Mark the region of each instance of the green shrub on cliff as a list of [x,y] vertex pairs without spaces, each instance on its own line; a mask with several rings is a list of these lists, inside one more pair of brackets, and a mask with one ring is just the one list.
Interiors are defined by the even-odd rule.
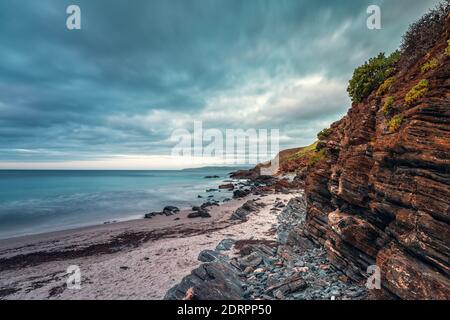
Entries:
[[424,96],[427,92],[429,88],[429,84],[428,80],[424,79],[422,79],[419,83],[412,88],[405,96],[405,103],[409,106],[410,106],[414,103],[420,98]]
[[435,58],[433,58],[429,60],[421,66],[421,72],[424,73],[425,73],[430,70],[437,68],[439,61]]
[[377,56],[370,59],[363,65],[355,69],[353,76],[349,83],[347,90],[353,102],[362,102],[374,89],[378,87],[394,72],[396,63],[398,62],[400,55],[399,51],[395,51],[390,56],[386,57],[384,53],[381,53]]
[[331,130],[327,128],[326,128],[322,130],[317,134],[317,138],[320,140],[324,140],[331,134]]
[[383,112],[386,116],[388,114],[394,102],[394,98],[391,96],[390,96],[386,98],[383,108]]
[[400,115],[396,115],[388,122],[388,126],[389,132],[393,133],[397,131],[400,127],[403,121],[403,117]]
[[446,48],[445,52],[449,58],[450,56],[450,38],[447,42],[448,46]]

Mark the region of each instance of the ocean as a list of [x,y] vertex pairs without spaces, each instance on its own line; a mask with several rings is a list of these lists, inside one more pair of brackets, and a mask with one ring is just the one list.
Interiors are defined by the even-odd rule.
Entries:
[[[238,169],[226,167],[206,168],[178,170],[125,171],[77,170],[0,170],[0,239],[99,224],[109,221],[123,221],[142,217],[146,212],[161,211],[164,206],[169,205],[186,208],[203,203],[212,193],[216,201],[231,197],[231,192],[223,190],[206,193],[207,189],[216,188],[224,180],[228,179],[229,173]],[[216,175],[220,178],[204,178]]]

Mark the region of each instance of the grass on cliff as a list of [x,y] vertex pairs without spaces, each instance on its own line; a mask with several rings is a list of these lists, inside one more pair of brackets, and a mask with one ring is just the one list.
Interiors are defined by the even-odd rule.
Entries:
[[403,121],[403,117],[400,115],[395,115],[388,123],[388,131],[392,133],[397,132],[401,125]]
[[302,148],[298,151],[286,159],[288,161],[294,161],[303,158],[307,157],[309,158],[316,149],[318,142],[319,141],[317,141],[312,144],[308,146]]
[[317,146],[318,148],[319,140],[309,146],[303,148],[294,155],[294,156],[296,160],[301,159],[302,159],[306,160],[308,165],[312,166],[325,157],[325,149],[323,148],[319,150],[318,150]]
[[321,149],[320,151],[314,151],[314,152],[310,157],[308,163],[309,166],[313,166],[319,162],[320,160],[324,159],[326,155],[325,153],[325,149]]
[[428,92],[429,88],[429,84],[428,80],[424,79],[422,79],[419,83],[412,88],[405,96],[405,103],[409,106],[413,105],[416,101],[422,97]]
[[387,97],[383,106],[383,113],[386,115],[388,115],[392,107],[394,102],[394,98],[392,96],[388,96],[390,97]]
[[381,96],[388,92],[391,88],[393,84],[395,81],[395,77],[390,77],[384,81],[383,84],[381,84],[377,91],[377,96]]
[[421,72],[424,73],[429,72],[427,71],[432,70],[438,67],[439,63],[439,61],[435,58],[433,58],[429,60],[421,66]]

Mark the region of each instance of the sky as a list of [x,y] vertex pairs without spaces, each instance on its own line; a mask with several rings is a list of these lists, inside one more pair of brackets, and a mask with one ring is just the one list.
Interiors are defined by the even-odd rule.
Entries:
[[[0,169],[173,169],[193,166],[185,159],[171,155],[176,142],[171,139],[174,130],[192,130],[194,121],[202,121],[204,129],[269,129],[278,129],[280,149],[309,145],[315,140],[316,133],[342,117],[351,105],[346,89],[354,68],[380,52],[390,53],[399,47],[402,36],[410,24],[440,1],[436,0],[326,0],[69,0],[1,0],[0,5]],[[68,30],[66,26],[66,8],[73,3],[81,8],[81,30]],[[369,30],[366,25],[368,6],[374,4],[381,7],[381,30]]]

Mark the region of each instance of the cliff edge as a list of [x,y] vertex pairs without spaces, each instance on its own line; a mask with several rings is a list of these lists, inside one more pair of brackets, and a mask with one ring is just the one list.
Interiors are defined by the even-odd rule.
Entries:
[[[394,297],[405,299],[450,299],[450,226],[450,39],[450,24],[449,3],[445,3],[413,25],[405,36],[402,49],[390,63],[391,67],[378,87],[355,87],[356,92],[349,90],[354,101],[347,115],[329,128],[320,143],[321,158],[307,167],[305,186],[307,201],[307,221],[305,235],[324,246],[331,261],[353,279],[367,278],[367,268],[372,265],[380,267],[382,288]],[[357,96],[356,91],[363,95]]]

